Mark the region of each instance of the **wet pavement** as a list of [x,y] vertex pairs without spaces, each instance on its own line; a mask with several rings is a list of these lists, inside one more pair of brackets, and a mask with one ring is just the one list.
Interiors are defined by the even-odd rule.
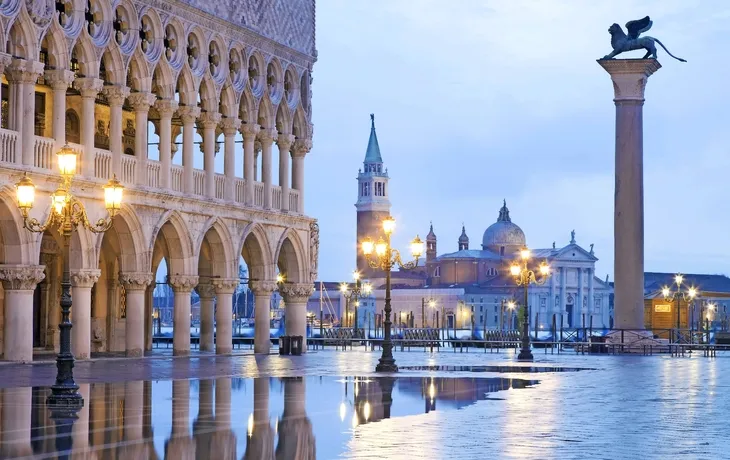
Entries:
[[379,354],[360,351],[321,351],[300,357],[252,356],[119,360],[77,363],[75,375],[87,402],[66,437],[60,436],[44,400],[55,375],[55,365],[1,365],[0,458],[56,458],[57,442],[65,440],[79,458],[363,459],[518,458],[725,458],[724,422],[730,409],[730,358],[617,356],[537,355],[535,364],[516,363],[512,354],[396,352],[401,372],[386,379],[372,373]]

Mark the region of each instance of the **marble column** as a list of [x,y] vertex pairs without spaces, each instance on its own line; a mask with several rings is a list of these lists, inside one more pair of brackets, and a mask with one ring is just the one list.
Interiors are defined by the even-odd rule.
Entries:
[[[235,201],[235,136],[239,129],[241,123],[239,119],[233,118],[226,118],[220,123],[224,136],[224,169],[225,181],[224,194],[223,198],[228,201]],[[245,161],[245,151],[244,153],[244,163]],[[244,168],[245,171],[245,163]]]
[[227,279],[218,278],[220,279],[213,279],[213,284],[217,298],[216,313],[216,354],[226,354],[232,352],[232,326],[233,304],[233,294],[241,281],[237,278]]
[[[0,52],[0,80],[1,77],[9,67],[12,62],[12,56],[4,52]],[[2,98],[2,85],[0,85],[0,101]],[[9,107],[8,114],[9,119],[10,118],[12,107]],[[8,97],[9,103],[12,98]],[[10,121],[8,118],[8,123],[8,125]],[[10,96],[10,94],[7,95]]]
[[173,288],[174,293],[173,342],[173,355],[188,355],[190,351],[191,302],[191,294],[192,290],[198,283],[198,276],[175,275],[170,277],[170,284]]
[[78,392],[82,396],[84,403],[77,414],[78,418],[74,423],[72,429],[72,440],[74,452],[74,458],[94,458],[90,455],[89,442],[90,420],[90,416],[89,412],[90,408],[90,384],[79,384],[79,388]]
[[178,108],[178,104],[175,100],[169,99],[162,99],[155,102],[155,108],[160,116],[159,127],[160,125],[159,144],[160,178],[160,188],[167,191],[172,189],[171,171],[172,161],[172,117],[174,113]]
[[130,92],[129,87],[116,85],[104,86],[103,91],[110,107],[109,142],[111,157],[111,174],[118,178],[122,177],[123,134],[123,112],[122,108],[124,103]]
[[254,172],[253,173],[254,177],[254,181],[262,181],[259,173],[259,157],[262,151],[261,144],[257,139],[254,144],[253,165]]
[[602,59],[597,62],[610,74],[614,89],[614,100],[616,108],[614,226],[615,327],[622,329],[644,329],[644,220],[643,197],[643,115],[644,91],[648,78],[662,66],[654,59]]
[[72,292],[71,293],[73,301],[71,312],[71,318],[73,325],[71,332],[71,346],[74,357],[78,360],[84,360],[89,358],[91,350],[91,290],[94,284],[98,281],[101,271],[97,269],[83,269],[71,273]]
[[284,213],[289,211],[290,170],[290,151],[295,139],[294,135],[286,134],[279,134],[276,141],[279,149],[279,179],[278,183],[281,188],[281,203],[280,208]]
[[[584,269],[580,267],[577,268],[578,274],[578,292],[576,302],[576,307],[574,312],[577,322],[573,322],[581,327],[584,316],[587,312],[584,303],[585,294],[584,289],[585,282],[584,279]],[[587,324],[587,316],[586,319],[586,326]]]
[[183,174],[183,190],[185,194],[192,195],[195,193],[194,177],[194,143],[193,138],[195,131],[195,120],[200,114],[200,108],[189,106],[183,106],[178,108],[178,113],[183,124],[183,145],[182,152]]
[[126,317],[125,348],[127,357],[140,357],[144,355],[145,330],[144,326],[145,320],[144,314],[145,310],[145,297],[147,286],[152,283],[153,277],[151,273],[121,273],[119,279],[120,283],[125,287],[126,297]]
[[595,298],[594,285],[594,269],[590,267],[587,271],[588,281],[588,296],[587,303],[588,317],[590,318],[595,312],[595,301],[594,296]]
[[302,352],[306,352],[307,348],[306,319],[307,303],[313,292],[315,287],[310,283],[303,283],[299,284],[285,283],[279,289],[285,303],[285,334],[291,336],[303,336]]
[[206,280],[197,285],[196,290],[200,299],[200,336],[199,351],[212,352],[214,349],[214,306],[215,290],[212,284],[210,284],[210,280]]
[[4,359],[9,361],[30,362],[33,358],[33,303],[34,291],[38,283],[45,278],[43,266],[0,265],[0,278],[4,291],[4,327],[3,334],[4,342],[3,347]]
[[567,290],[566,286],[567,282],[567,271],[566,267],[560,267],[560,303],[559,307],[561,315],[563,319],[563,326],[566,327],[568,326],[567,315]]
[[262,128],[258,135],[258,139],[261,145],[262,151],[262,179],[264,186],[264,209],[268,210],[272,208],[272,169],[271,165],[272,157],[272,147],[273,141],[277,134],[277,130],[272,128],[268,129]]
[[65,125],[66,103],[66,94],[73,81],[74,77],[73,72],[61,69],[45,70],[44,78],[45,82],[52,88],[53,110],[52,129],[52,136],[56,143],[56,149],[59,149],[65,145],[66,141]]
[[5,458],[23,458],[32,457],[34,453],[31,445],[32,403],[32,387],[21,387],[0,389],[2,408],[1,428],[0,457]]
[[150,185],[147,175],[148,151],[148,116],[150,107],[155,103],[157,97],[153,94],[144,92],[129,94],[128,101],[135,112],[135,143],[136,171],[136,184],[144,186]]
[[95,151],[94,138],[96,129],[95,124],[95,100],[98,94],[103,88],[103,80],[95,78],[83,77],[85,78],[77,78],[74,82],[74,86],[81,94],[82,101],[81,112],[81,120],[80,139],[84,149],[78,168],[80,175],[84,177],[93,177]]
[[21,164],[25,166],[34,166],[35,128],[35,87],[38,77],[43,74],[44,64],[40,62],[14,58],[6,72],[6,76],[10,84],[12,99],[11,109],[9,113],[9,121],[16,118],[10,128],[18,131],[18,137],[16,143],[16,164]]
[[212,112],[203,112],[198,119],[198,125],[203,129],[203,150],[205,178],[205,196],[209,198],[216,198],[215,187],[215,166],[216,128],[221,119],[220,113]]
[[271,294],[276,288],[276,283],[272,281],[252,281],[249,281],[250,288],[254,294],[255,310],[254,309],[255,318],[254,351],[257,354],[268,354],[271,346],[270,337],[270,310]]
[[260,129],[260,126],[256,124],[245,124],[241,126],[241,131],[244,141],[244,159],[243,163],[245,187],[245,204],[249,206],[254,205],[254,198],[255,166],[254,153],[256,138]]
[[292,151],[292,188],[298,191],[298,206],[297,211],[300,215],[304,213],[304,160],[307,153],[311,150],[312,144],[311,139],[298,139],[294,144]]

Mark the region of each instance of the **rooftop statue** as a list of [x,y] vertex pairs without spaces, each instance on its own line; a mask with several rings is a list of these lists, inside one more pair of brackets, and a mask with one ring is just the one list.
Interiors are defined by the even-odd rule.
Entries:
[[660,40],[649,36],[639,37],[639,35],[649,30],[653,23],[648,15],[642,19],[630,21],[626,23],[627,34],[622,30],[621,26],[615,23],[610,26],[608,31],[611,35],[611,43],[613,51],[601,59],[612,59],[616,56],[624,52],[646,48],[647,52],[642,59],[652,58],[657,59],[657,53],[655,42],[659,44],[670,56],[682,62],[686,62],[686,60],[675,56],[664,46]]

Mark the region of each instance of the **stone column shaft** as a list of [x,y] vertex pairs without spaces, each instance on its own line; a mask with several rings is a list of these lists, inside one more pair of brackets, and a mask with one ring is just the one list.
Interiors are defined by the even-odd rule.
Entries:
[[563,319],[563,324],[566,328],[568,326],[567,315],[567,290],[566,286],[567,282],[567,270],[565,266],[560,269],[560,307],[560,312]]
[[276,135],[276,129],[262,129],[259,133],[258,138],[261,144],[262,152],[262,180],[264,184],[264,208],[268,210],[272,208],[272,169],[271,165],[272,147],[273,140]]
[[304,160],[307,153],[311,150],[312,144],[311,139],[299,139],[294,144],[292,152],[292,188],[298,191],[298,213],[303,214],[304,212]]
[[211,284],[198,284],[196,289],[200,298],[200,342],[199,347],[200,351],[204,351],[209,352],[214,350],[214,305],[215,291]]
[[307,351],[306,343],[307,339],[306,328],[306,319],[307,303],[313,292],[315,287],[310,283],[294,284],[286,283],[279,288],[285,303],[285,334],[292,336],[303,336],[302,353]]
[[194,178],[194,167],[193,163],[194,149],[193,137],[195,128],[194,124],[197,117],[200,113],[199,107],[184,106],[177,109],[183,124],[183,146],[182,150],[183,176],[183,189],[184,193],[191,195],[195,193]]
[[614,100],[616,108],[614,241],[615,253],[614,261],[615,295],[615,327],[623,329],[644,329],[644,223],[643,200],[643,114],[644,92],[648,78],[662,66],[654,59],[598,60],[601,66],[610,74],[614,88]]
[[91,346],[91,289],[98,279],[101,272],[97,269],[83,270],[71,273],[72,291],[72,296],[73,302],[71,312],[71,317],[73,325],[71,331],[72,335],[71,340],[72,352],[77,360],[84,360],[90,358]]
[[111,163],[111,173],[119,178],[122,176],[122,169],[121,165],[123,152],[123,129],[122,131],[123,117],[122,108],[125,100],[129,93],[129,88],[122,86],[106,86],[103,90],[110,107],[109,141],[112,160]]
[[94,140],[95,132],[95,100],[98,94],[103,89],[103,80],[92,78],[77,78],[74,82],[74,86],[81,94],[82,101],[81,116],[80,139],[84,149],[78,169],[81,176],[89,177],[93,176],[95,152]]
[[149,93],[140,92],[131,94],[128,98],[130,105],[135,109],[135,146],[136,168],[136,184],[146,186],[150,185],[147,176],[148,150],[148,119],[149,109],[156,100],[156,95]]
[[45,71],[45,80],[51,86],[53,94],[53,108],[52,135],[56,143],[56,148],[59,149],[66,143],[65,124],[66,104],[66,93],[73,81],[74,76],[73,72],[57,69],[55,70],[49,70]]
[[4,290],[4,329],[3,334],[4,342],[3,347],[4,359],[9,361],[30,362],[33,357],[33,296],[36,285],[45,278],[43,266],[0,265],[0,277]]
[[216,319],[216,354],[222,354],[231,353],[232,349],[232,320],[233,294],[240,281],[239,279],[219,279],[213,280],[217,298]]
[[173,287],[174,294],[173,343],[173,355],[186,355],[190,353],[190,336],[191,314],[191,295],[192,289],[198,284],[198,278],[195,276],[178,275],[170,277],[170,283]]
[[6,73],[8,80],[11,85],[12,105],[11,109],[15,119],[10,128],[19,132],[16,147],[16,163],[34,167],[34,151],[35,141],[34,137],[35,119],[35,84],[38,78],[43,72],[44,66],[42,62],[28,61],[23,59],[13,58],[10,67]]
[[277,145],[279,149],[279,185],[281,188],[281,202],[280,209],[284,212],[289,212],[289,206],[290,174],[290,151],[295,139],[294,135],[280,134],[277,139]]
[[271,295],[277,285],[272,281],[250,281],[250,287],[254,294],[255,322],[254,353],[259,354],[268,354],[270,350],[270,309]]
[[255,124],[251,125],[247,124],[241,127],[241,131],[244,139],[244,163],[245,197],[245,204],[250,206],[254,204],[254,196],[255,166],[254,153],[256,137],[260,129],[260,126]]
[[221,118],[220,113],[206,112],[199,117],[199,125],[202,125],[203,131],[203,149],[205,177],[205,195],[209,198],[215,198],[215,143],[216,139],[215,132],[217,126]]
[[126,325],[125,348],[127,357],[139,357],[143,356],[144,352],[145,331],[144,327],[145,323],[145,299],[147,286],[153,282],[153,276],[149,273],[122,273],[120,276],[120,283],[124,285],[126,294]]
[[160,167],[160,187],[164,190],[170,190],[172,187],[171,175],[172,155],[172,117],[175,111],[178,107],[178,102],[169,99],[159,100],[155,103],[155,107],[160,116],[159,154]]
[[593,315],[595,311],[595,302],[594,295],[595,297],[594,286],[594,269],[590,268],[587,272],[588,280],[588,291],[587,308],[589,315]]
[[[227,118],[222,121],[221,125],[224,135],[224,169],[225,181],[224,194],[223,198],[228,201],[235,201],[235,136],[240,126],[240,120],[231,118]],[[245,153],[244,160],[245,162]]]

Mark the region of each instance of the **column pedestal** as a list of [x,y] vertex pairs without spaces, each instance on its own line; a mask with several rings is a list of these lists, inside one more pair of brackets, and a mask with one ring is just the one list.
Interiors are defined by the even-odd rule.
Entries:
[[610,74],[614,88],[614,100],[616,107],[615,178],[614,241],[615,249],[614,266],[615,288],[615,328],[624,329],[644,329],[644,223],[643,200],[643,114],[644,92],[648,78],[662,66],[654,59],[602,59],[597,62]]
[[71,342],[73,355],[78,360],[84,360],[90,358],[91,346],[91,289],[98,279],[101,272],[97,269],[92,270],[82,270],[71,273],[72,289],[72,297],[73,301],[71,315],[73,325]]
[[33,358],[33,295],[37,284],[45,278],[43,266],[0,265],[0,281],[3,285],[4,293],[4,346],[3,351],[5,360],[23,362],[30,362]]

